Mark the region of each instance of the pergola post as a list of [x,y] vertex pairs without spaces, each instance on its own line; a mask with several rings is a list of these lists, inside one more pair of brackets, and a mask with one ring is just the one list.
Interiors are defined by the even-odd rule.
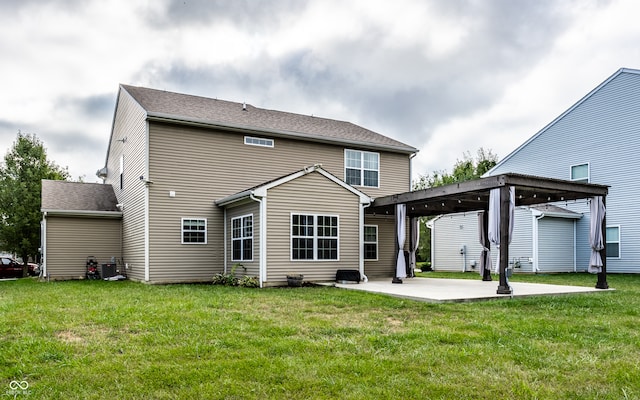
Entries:
[[[606,243],[606,211],[602,221],[601,230],[603,237],[603,249],[599,251],[602,261],[602,268],[601,272],[597,274],[598,278],[597,283],[595,287],[598,289],[609,289],[606,276],[606,262],[607,258],[606,251],[607,246]],[[602,196],[602,201],[604,206],[606,210],[606,196]]]
[[499,285],[497,290],[497,294],[511,294],[512,290],[507,281],[506,272],[508,266],[509,254],[509,246],[510,206],[510,191],[509,186],[505,185],[500,187],[500,230],[499,263]]
[[[488,218],[488,211],[484,211],[481,213],[483,222],[482,225],[484,231],[483,235],[484,243],[481,244],[485,248],[490,249],[491,244],[490,243],[488,232],[488,227],[489,223]],[[484,251],[483,249],[482,255],[483,259],[482,262],[485,267],[483,274],[482,281],[492,281],[491,273],[491,269],[489,266],[490,259],[488,256],[490,251]]]

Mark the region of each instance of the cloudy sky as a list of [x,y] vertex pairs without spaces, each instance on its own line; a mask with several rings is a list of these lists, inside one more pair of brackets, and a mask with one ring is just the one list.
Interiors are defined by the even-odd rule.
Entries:
[[85,181],[98,182],[95,173],[104,163],[119,82],[246,103],[259,107],[350,121],[421,149],[414,161],[414,176],[451,168],[466,150],[474,154],[480,146],[504,157],[621,67],[640,69],[640,3],[636,0],[308,0],[50,0],[0,0],[0,149],[4,156],[20,132],[36,134],[45,144],[50,159],[69,170],[74,180],[83,175]]

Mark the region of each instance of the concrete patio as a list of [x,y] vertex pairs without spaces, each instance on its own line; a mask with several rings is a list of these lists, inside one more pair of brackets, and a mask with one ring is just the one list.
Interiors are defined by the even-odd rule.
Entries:
[[391,278],[370,280],[365,283],[336,283],[335,287],[352,290],[358,290],[427,302],[460,302],[545,295],[562,295],[580,293],[595,293],[609,291],[615,289],[596,289],[592,287],[567,286],[561,285],[514,282],[508,283],[512,288],[512,295],[496,294],[498,284],[497,280],[486,282],[482,280],[433,278],[416,278],[405,278],[402,284],[392,284]]

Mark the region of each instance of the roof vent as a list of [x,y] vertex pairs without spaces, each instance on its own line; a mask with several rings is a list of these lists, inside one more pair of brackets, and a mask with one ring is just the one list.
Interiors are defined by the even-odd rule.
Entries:
[[242,110],[245,111],[247,111],[246,102],[243,102]]

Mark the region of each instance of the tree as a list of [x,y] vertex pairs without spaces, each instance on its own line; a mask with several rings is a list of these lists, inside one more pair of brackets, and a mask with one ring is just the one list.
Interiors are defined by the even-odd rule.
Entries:
[[46,151],[41,141],[33,134],[25,134],[18,132],[17,138],[9,152],[5,155],[4,163],[0,164],[0,242],[5,250],[16,254],[23,259],[23,276],[27,276],[27,263],[30,257],[36,258],[40,246],[41,196],[42,179],[65,180],[69,178],[68,171],[47,160]]
[[[450,174],[443,170],[435,171],[428,175],[421,175],[418,181],[413,183],[413,190],[418,190],[477,179],[479,178],[496,165],[498,158],[491,150],[487,150],[479,148],[475,160],[471,155],[469,151],[464,152],[462,160],[458,159],[454,165],[452,173]],[[431,230],[426,227],[426,223],[433,217],[422,217],[420,223],[420,237],[417,255],[417,259],[421,261],[430,261],[431,249]]]

